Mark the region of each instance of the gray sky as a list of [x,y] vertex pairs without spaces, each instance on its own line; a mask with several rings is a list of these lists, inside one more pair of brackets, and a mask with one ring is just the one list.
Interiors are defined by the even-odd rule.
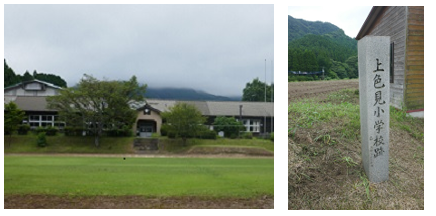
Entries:
[[258,77],[263,81],[265,76],[265,58],[267,63],[267,83],[271,83],[271,62],[274,57],[274,5],[4,5],[4,56],[9,66],[18,74],[22,74],[27,70],[31,73],[35,70],[41,73],[51,73],[61,76],[71,86],[78,82],[84,73],[91,74],[99,79],[116,79],[127,80],[133,75],[137,76],[139,81],[147,83],[150,87],[187,87],[205,91],[217,95],[241,95],[246,83]]
[[288,14],[295,18],[302,19],[310,21],[318,21],[329,22],[335,25],[344,30],[345,34],[352,38],[355,38],[367,17],[369,13],[373,6],[339,6],[334,4],[331,6],[288,6]]

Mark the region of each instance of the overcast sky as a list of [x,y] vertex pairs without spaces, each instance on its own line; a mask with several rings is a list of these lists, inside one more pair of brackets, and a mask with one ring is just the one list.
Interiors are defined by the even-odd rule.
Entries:
[[367,17],[369,13],[373,6],[343,6],[333,5],[331,6],[288,6],[288,14],[295,18],[302,19],[310,21],[318,21],[329,22],[335,25],[344,30],[345,34],[352,38],[355,38]]
[[146,83],[151,87],[187,87],[205,91],[212,94],[228,96],[241,95],[246,83],[257,77],[265,80],[265,58],[267,65],[267,83],[271,83],[271,62],[274,58],[274,5],[4,5],[4,56],[9,66],[18,74],[22,74],[27,70],[31,73],[35,70],[41,73],[51,73],[61,76],[71,86],[78,82],[85,72],[99,78],[128,80],[132,75],[136,75],[139,81]]

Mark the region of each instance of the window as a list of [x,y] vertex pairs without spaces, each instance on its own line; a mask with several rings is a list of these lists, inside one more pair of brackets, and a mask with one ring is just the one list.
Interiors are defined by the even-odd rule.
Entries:
[[151,110],[147,108],[145,108],[144,111],[144,115],[151,115]]
[[35,127],[39,127],[39,123],[37,122],[31,122],[30,121],[29,126],[33,128]]
[[244,119],[242,122],[243,124],[246,128],[246,132],[260,132],[260,120],[256,119]]
[[52,121],[52,117],[54,116],[48,115],[43,115],[42,117],[42,121]]
[[40,116],[38,115],[30,115],[29,118],[30,121],[39,121]]
[[394,44],[393,41],[390,45],[390,83],[394,83]]

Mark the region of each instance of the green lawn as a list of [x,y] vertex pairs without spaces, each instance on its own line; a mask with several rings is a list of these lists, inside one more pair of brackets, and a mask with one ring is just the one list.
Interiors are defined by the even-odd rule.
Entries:
[[[133,153],[133,141],[135,137],[102,137],[100,141],[100,145],[97,149],[94,144],[94,137],[90,136],[85,137],[77,136],[65,136],[61,134],[54,136],[46,136],[47,142],[48,143],[46,147],[37,147],[37,135],[30,133],[27,135],[18,135],[14,134],[11,138],[7,135],[5,135],[4,140],[5,145],[4,152],[7,153],[92,153],[115,154],[120,154]],[[9,142],[11,143],[9,147]]]
[[[4,141],[5,145],[4,152],[7,153],[92,153],[115,154],[129,154],[134,153],[133,144],[135,137],[102,137],[100,141],[100,147],[95,147],[94,142],[94,137],[66,136],[59,134],[55,136],[47,136],[47,146],[42,148],[37,146],[37,135],[30,133],[27,135],[18,135],[14,134],[11,138],[9,136],[5,136]],[[274,152],[274,142],[269,140],[253,138],[254,139],[237,139],[219,138],[215,140],[201,139],[188,139],[185,146],[182,145],[182,139],[169,139],[166,137],[159,137],[159,142],[162,148],[160,153],[184,153],[192,147],[195,146],[200,146],[247,147],[256,147],[266,149],[267,151]]]
[[253,197],[261,195],[273,195],[274,187],[274,159],[241,159],[219,158],[126,158],[128,159],[109,157],[67,157],[45,156],[11,156],[5,155],[4,164],[4,194],[42,194],[79,196],[106,195],[133,195],[156,196],[200,196],[223,197]]
[[187,146],[182,146],[180,139],[169,139],[165,137],[160,139],[160,142],[164,143],[165,149],[166,151],[176,153],[182,153],[195,146],[206,146],[237,147],[251,147],[262,148],[270,152],[274,152],[274,142],[268,140],[255,138],[251,139],[240,139],[218,138],[216,140],[204,139],[188,139],[186,145]]

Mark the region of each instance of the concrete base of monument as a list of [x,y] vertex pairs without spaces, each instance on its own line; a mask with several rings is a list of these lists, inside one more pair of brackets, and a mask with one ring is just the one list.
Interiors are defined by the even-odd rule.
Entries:
[[407,114],[412,117],[420,118],[424,118],[424,110],[420,111],[418,111],[408,112]]

